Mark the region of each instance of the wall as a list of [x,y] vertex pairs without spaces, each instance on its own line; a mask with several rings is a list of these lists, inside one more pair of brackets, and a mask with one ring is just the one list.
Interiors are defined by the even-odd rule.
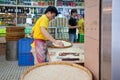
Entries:
[[112,80],[120,80],[120,0],[113,0],[113,4],[111,5],[113,5],[112,10],[113,8],[112,13]]
[[94,75],[94,80],[99,80],[99,19],[100,13],[99,15],[100,5],[100,1],[98,0],[85,0],[85,47],[84,45],[85,49],[84,47],[85,51],[85,67],[87,67]]
[[111,26],[112,20],[112,14],[111,16],[112,12],[112,0],[102,0],[101,15],[101,43],[100,41],[101,45],[101,49],[100,47],[101,55],[100,53],[101,57],[101,64],[100,62],[101,70],[101,80],[111,80],[111,28],[112,24]]

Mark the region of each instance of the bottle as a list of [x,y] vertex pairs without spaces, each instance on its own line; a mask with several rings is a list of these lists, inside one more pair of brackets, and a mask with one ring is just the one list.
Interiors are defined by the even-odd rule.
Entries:
[[8,7],[5,7],[5,13],[9,12],[8,11]]
[[19,13],[19,6],[17,9],[17,13]]
[[24,13],[24,8],[21,8],[21,13]]
[[4,14],[5,10],[5,7],[2,7],[2,11]]
[[41,2],[42,7],[43,6],[45,5],[45,1],[43,0]]
[[14,7],[13,12],[14,13],[16,13],[16,7]]
[[22,8],[18,7],[18,13],[21,13],[21,9]]
[[24,14],[25,13],[27,13],[27,11],[25,7],[23,9]]
[[0,13],[2,10],[0,6],[0,8]]
[[8,13],[10,13],[10,7],[8,7]]
[[31,14],[34,14],[34,8],[31,8]]
[[29,8],[24,8],[24,13],[29,13]]
[[13,8],[11,6],[11,13],[13,13]]
[[18,11],[17,7],[16,9],[15,7],[15,13],[19,12]]
[[37,11],[35,7],[34,10],[34,14],[37,14]]
[[54,0],[52,0],[51,4],[52,4],[53,7],[54,5]]

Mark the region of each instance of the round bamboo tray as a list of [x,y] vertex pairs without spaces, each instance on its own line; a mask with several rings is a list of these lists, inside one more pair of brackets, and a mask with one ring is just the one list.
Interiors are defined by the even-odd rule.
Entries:
[[69,45],[71,46],[65,46],[61,47],[52,45],[50,46],[47,47],[54,48],[68,48],[73,46],[73,44]]
[[68,62],[47,62],[49,63],[44,63],[38,64],[29,68],[21,75],[20,80],[92,80],[92,75],[90,71],[84,67],[77,64],[72,63]]
[[[52,44],[47,47],[50,47],[50,48],[68,48],[73,46],[73,43],[70,43],[71,42],[65,41],[66,42],[70,43],[70,45],[69,46],[63,46],[64,47],[56,46],[54,44]],[[63,41],[64,42],[64,41]]]

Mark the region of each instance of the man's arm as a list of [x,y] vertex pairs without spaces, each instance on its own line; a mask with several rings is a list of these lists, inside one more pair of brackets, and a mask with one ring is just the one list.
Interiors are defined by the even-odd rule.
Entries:
[[79,28],[78,24],[77,26],[74,26],[68,25],[69,29],[72,29]]
[[57,41],[49,34],[45,28],[46,27],[41,27],[41,31],[45,38],[46,38],[52,42],[53,42]]
[[45,28],[46,27],[41,27],[41,31],[45,38],[46,38],[52,42],[61,46],[65,46],[64,45],[61,41],[57,40],[54,39],[48,32]]

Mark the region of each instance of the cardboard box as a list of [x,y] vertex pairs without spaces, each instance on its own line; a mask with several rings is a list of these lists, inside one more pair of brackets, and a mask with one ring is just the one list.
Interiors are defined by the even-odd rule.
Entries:
[[6,43],[6,38],[4,37],[0,37],[0,43]]
[[0,55],[5,55],[6,53],[6,43],[0,43]]

